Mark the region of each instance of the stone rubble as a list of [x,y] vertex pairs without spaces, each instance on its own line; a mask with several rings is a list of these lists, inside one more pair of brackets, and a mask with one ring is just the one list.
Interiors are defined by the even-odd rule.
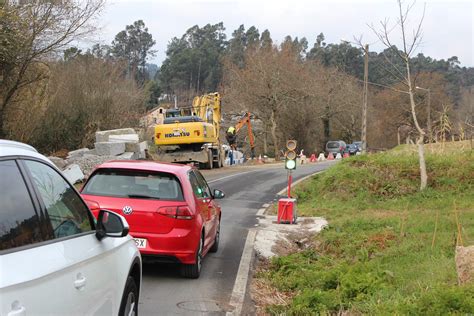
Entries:
[[62,159],[58,157],[48,157],[56,166],[64,172],[66,177],[72,184],[82,180],[90,175],[96,166],[111,160],[129,160],[146,159],[145,151],[149,149],[147,141],[141,142],[138,134],[131,128],[120,129],[96,132],[96,141],[94,149],[83,148],[69,152],[66,159]]

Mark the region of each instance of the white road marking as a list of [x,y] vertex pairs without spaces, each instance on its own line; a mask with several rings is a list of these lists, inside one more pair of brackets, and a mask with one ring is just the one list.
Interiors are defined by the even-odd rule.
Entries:
[[262,207],[262,208],[266,208],[270,206],[270,204],[266,203],[267,204],[263,204]]
[[247,172],[233,174],[216,179],[208,181],[206,182],[211,183],[219,181],[229,178],[237,176],[242,175],[253,172],[255,171],[249,171]]
[[254,245],[256,234],[256,230],[249,230],[246,240],[242,255],[234,285],[230,301],[230,305],[234,307],[234,310],[231,312],[227,312],[226,316],[236,315],[235,316],[241,315],[246,292],[247,284],[249,276],[250,265],[252,260],[252,256],[254,249]]
[[261,210],[260,208],[256,214],[256,216],[263,216],[265,212],[266,208],[261,208]]

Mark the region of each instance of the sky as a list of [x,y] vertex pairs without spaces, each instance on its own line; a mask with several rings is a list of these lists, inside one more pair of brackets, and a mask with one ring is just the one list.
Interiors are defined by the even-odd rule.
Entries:
[[[180,37],[191,27],[195,25],[203,26],[208,23],[214,24],[223,21],[228,39],[233,31],[244,23],[246,29],[253,25],[261,32],[268,28],[275,43],[280,43],[286,35],[306,37],[311,48],[320,32],[324,33],[327,43],[339,43],[343,40],[354,41],[354,37],[362,37],[362,42],[369,44],[371,51],[380,51],[384,48],[369,26],[373,25],[380,30],[380,22],[388,18],[390,26],[396,22],[398,11],[396,0],[241,0],[108,0],[99,21],[101,27],[93,41],[109,45],[116,34],[135,21],[140,19],[144,21],[157,44],[153,47],[158,53],[149,61],[160,65],[166,57],[166,48],[171,38]],[[462,66],[474,67],[474,0],[428,0],[416,2],[409,16],[408,27],[410,35],[416,27],[425,9],[425,14],[422,26],[423,34],[422,41],[416,52],[437,59],[446,59],[452,56],[458,56]],[[391,35],[398,47],[400,42],[400,32],[394,29]],[[404,6],[413,2],[405,0]]]

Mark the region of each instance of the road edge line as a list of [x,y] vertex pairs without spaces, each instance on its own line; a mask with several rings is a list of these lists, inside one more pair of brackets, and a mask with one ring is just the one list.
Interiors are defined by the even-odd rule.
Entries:
[[254,244],[256,236],[257,230],[249,230],[244,247],[242,254],[241,259],[235,281],[232,292],[231,297],[229,304],[235,308],[232,312],[227,312],[226,316],[236,315],[240,315],[242,312],[249,277],[250,267],[252,260],[252,256],[254,249]]
[[240,175],[249,174],[247,173],[255,172],[253,171],[246,171],[248,172],[238,173],[237,173],[229,175],[216,179],[208,181],[207,182],[207,183],[211,183],[223,180],[229,178]]
[[[320,170],[316,172],[306,176],[292,183],[292,187],[299,184],[300,183],[315,175],[325,171],[326,169],[322,170]],[[278,192],[277,195],[282,195],[286,193],[287,191],[287,187],[285,187],[285,188]]]

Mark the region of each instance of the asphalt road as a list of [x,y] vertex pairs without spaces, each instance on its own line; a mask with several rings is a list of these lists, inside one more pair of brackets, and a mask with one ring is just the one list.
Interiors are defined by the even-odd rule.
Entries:
[[[221,237],[219,249],[217,253],[208,254],[203,261],[203,266],[200,278],[196,280],[185,279],[180,276],[178,267],[173,265],[153,264],[144,264],[142,289],[139,307],[139,315],[223,315],[233,309],[229,304],[248,230],[255,227],[257,222],[256,213],[263,205],[276,199],[276,193],[286,187],[286,171],[282,164],[244,168],[240,167],[208,172],[203,172],[211,187],[223,190],[226,194],[226,198],[220,201],[222,208]],[[295,180],[324,169],[331,165],[331,161],[298,166],[294,174]],[[253,305],[247,290],[243,308],[243,314],[253,314]]]

